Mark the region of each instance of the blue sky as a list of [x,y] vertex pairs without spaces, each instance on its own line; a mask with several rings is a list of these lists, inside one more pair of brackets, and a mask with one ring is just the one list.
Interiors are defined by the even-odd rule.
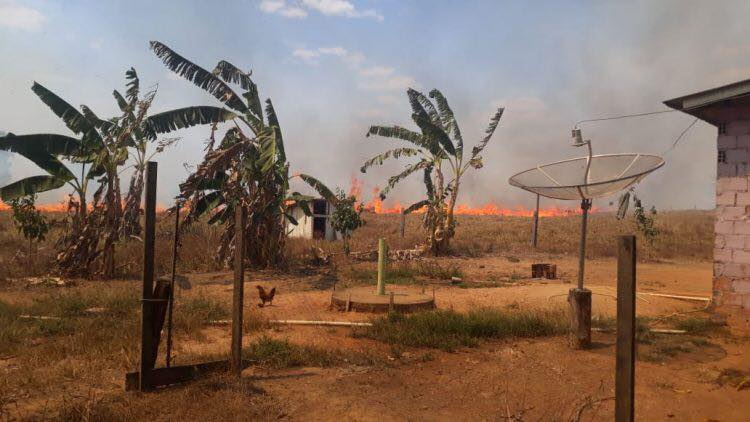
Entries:
[[[117,114],[111,90],[123,87],[125,70],[134,65],[144,86],[159,83],[154,112],[182,106],[217,103],[200,89],[170,74],[148,48],[148,40],[159,40],[209,70],[222,58],[253,72],[263,97],[272,97],[281,120],[293,170],[313,173],[331,186],[347,187],[352,176],[361,178],[367,192],[397,170],[397,163],[362,176],[358,170],[361,162],[396,142],[363,136],[368,126],[377,123],[410,125],[405,90],[409,86],[426,91],[438,87],[448,98],[469,144],[478,141],[495,107],[504,106],[507,111],[485,155],[485,167],[468,177],[461,201],[477,206],[490,201],[510,206],[531,204],[532,196],[507,185],[509,175],[539,163],[580,155],[581,151],[569,147],[569,131],[576,121],[587,118],[664,109],[662,100],[750,77],[750,43],[744,17],[750,16],[750,3],[725,1],[597,2],[322,0],[225,1],[218,6],[202,1],[50,1],[0,0],[0,129],[17,133],[52,132],[67,133],[67,129],[29,90],[36,80],[74,104],[87,104],[103,116]],[[639,186],[645,200],[662,208],[712,208],[715,176],[715,129],[701,122],[665,157],[668,165]],[[692,118],[671,112],[658,117],[583,125],[584,136],[593,138],[595,153],[630,152],[663,153]],[[168,203],[187,173],[182,164],[196,164],[202,157],[205,128],[178,132],[183,141],[160,156],[159,200]],[[0,184],[39,172],[28,162],[2,154]],[[408,202],[423,192],[417,177],[395,190],[392,198]],[[63,196],[58,192],[43,198],[51,202]]]

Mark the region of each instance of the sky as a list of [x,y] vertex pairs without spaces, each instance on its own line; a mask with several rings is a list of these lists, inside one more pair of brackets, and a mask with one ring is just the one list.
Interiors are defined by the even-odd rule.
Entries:
[[[667,109],[661,101],[750,77],[750,43],[746,17],[750,15],[750,1],[584,1],[577,2],[547,1],[242,0],[211,3],[203,1],[100,1],[0,0],[0,130],[15,133],[70,133],[64,125],[29,89],[35,80],[75,105],[86,104],[101,116],[117,116],[118,109],[110,92],[124,89],[124,72],[132,66],[138,71],[142,87],[159,86],[152,113],[192,105],[221,105],[212,96],[168,71],[149,49],[149,40],[158,40],[210,71],[220,59],[252,72],[263,98],[271,97],[279,116],[292,171],[312,174],[332,187],[348,188],[353,176],[361,180],[366,194],[400,169],[404,162],[393,162],[362,175],[358,170],[364,160],[400,143],[391,139],[364,136],[370,124],[396,124],[413,128],[406,93],[408,86],[426,92],[438,87],[451,103],[468,146],[478,143],[496,107],[507,109],[484,155],[484,168],[466,175],[459,201],[476,207],[489,202],[508,207],[531,206],[535,197],[508,184],[508,176],[541,163],[583,155],[583,151],[570,146],[570,130],[579,120]],[[594,154],[628,152],[663,154],[667,164],[636,187],[643,200],[662,209],[713,208],[716,166],[716,128],[699,121],[671,152],[667,149],[694,118],[675,111],[648,117],[580,124],[585,138],[592,138]],[[169,204],[192,166],[200,162],[208,128],[195,128],[174,133],[182,140],[156,158],[159,163],[158,199]],[[41,172],[23,158],[0,152],[0,185]],[[392,191],[391,198],[407,205],[424,195],[421,177],[415,176]],[[42,201],[54,202],[64,198],[63,190],[43,195]],[[543,200],[543,205],[575,207],[575,203]]]

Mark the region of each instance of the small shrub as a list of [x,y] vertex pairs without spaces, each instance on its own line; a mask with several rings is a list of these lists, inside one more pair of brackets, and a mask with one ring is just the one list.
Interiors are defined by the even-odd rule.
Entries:
[[512,337],[535,337],[555,335],[565,331],[567,319],[562,311],[511,311],[485,308],[464,314],[451,311],[433,311],[406,315],[394,313],[375,319],[372,326],[360,331],[355,331],[356,335],[374,339],[391,344],[420,347],[428,347],[451,351],[462,346],[476,346],[481,339],[498,339]]
[[328,350],[312,346],[292,344],[287,340],[279,340],[264,336],[243,350],[243,359],[247,359],[258,365],[275,369],[306,366],[323,367],[329,367],[344,363],[348,363],[364,365],[372,365],[376,360],[371,356],[360,353],[337,350]]
[[432,279],[449,280],[453,277],[462,277],[463,275],[459,265],[454,263],[450,263],[443,265],[434,261],[419,261],[416,265],[416,272],[420,275]]
[[174,311],[173,323],[176,331],[187,333],[195,333],[205,325],[215,320],[220,320],[228,318],[230,314],[228,305],[206,296],[200,296],[193,298],[189,298],[183,301],[176,301]]

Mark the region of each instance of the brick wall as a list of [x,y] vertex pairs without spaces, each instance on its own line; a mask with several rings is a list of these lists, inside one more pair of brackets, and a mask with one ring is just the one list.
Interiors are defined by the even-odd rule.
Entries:
[[750,311],[750,133],[750,120],[730,123],[718,136],[717,144],[720,155],[717,171],[713,295],[714,303],[719,306],[738,306]]

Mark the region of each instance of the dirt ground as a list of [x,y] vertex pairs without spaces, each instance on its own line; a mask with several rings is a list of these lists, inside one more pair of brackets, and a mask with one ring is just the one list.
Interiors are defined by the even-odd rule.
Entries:
[[[373,367],[352,365],[329,368],[303,368],[276,370],[249,368],[242,375],[263,396],[274,398],[273,412],[259,416],[235,415],[236,420],[379,420],[612,420],[614,408],[615,337],[612,333],[594,332],[591,350],[571,351],[564,336],[530,339],[482,342],[481,346],[450,352],[417,348],[395,349],[377,341],[353,337],[350,328],[282,326],[245,336],[245,344],[264,334],[302,344],[374,352],[385,356],[389,365]],[[637,361],[636,374],[636,420],[747,421],[750,414],[750,389],[739,390],[716,382],[724,369],[750,370],[749,338],[742,334],[711,335],[711,348],[681,353],[662,362]],[[429,294],[433,288],[438,308],[465,311],[483,307],[537,308],[565,307],[567,290],[574,285],[578,260],[569,256],[541,255],[518,257],[451,258],[440,261],[460,266],[465,284],[487,281],[508,281],[503,287],[463,288],[444,282],[425,282],[424,287]],[[366,321],[374,315],[363,313],[343,313],[327,309],[334,280],[340,288],[349,282],[331,272],[318,270],[293,274],[247,272],[245,292],[246,312],[261,314],[264,318],[342,321]],[[653,317],[700,309],[706,303],[649,296],[647,292],[710,297],[712,264],[704,262],[639,263],[637,313]],[[616,262],[612,259],[588,260],[586,286],[593,291],[593,313],[596,319],[615,315]],[[176,343],[176,361],[183,364],[187,356],[227,352],[229,345],[229,326],[205,327],[203,339]],[[190,289],[178,290],[176,304],[192,295],[208,295],[231,303],[231,273],[189,274]],[[557,263],[559,280],[540,281],[528,278],[532,261]],[[138,393],[123,393],[123,374],[111,370],[103,375],[112,381],[100,393],[127,396]],[[273,306],[258,308],[256,284],[279,289]],[[51,399],[31,398],[11,415],[21,417],[34,414]],[[7,289],[0,293],[1,300],[16,302],[30,300],[26,291]],[[7,362],[0,366],[1,376],[14,376]],[[419,289],[423,287],[395,285],[394,289]],[[138,282],[124,282],[139,288]],[[178,390],[192,387],[171,387]]]

